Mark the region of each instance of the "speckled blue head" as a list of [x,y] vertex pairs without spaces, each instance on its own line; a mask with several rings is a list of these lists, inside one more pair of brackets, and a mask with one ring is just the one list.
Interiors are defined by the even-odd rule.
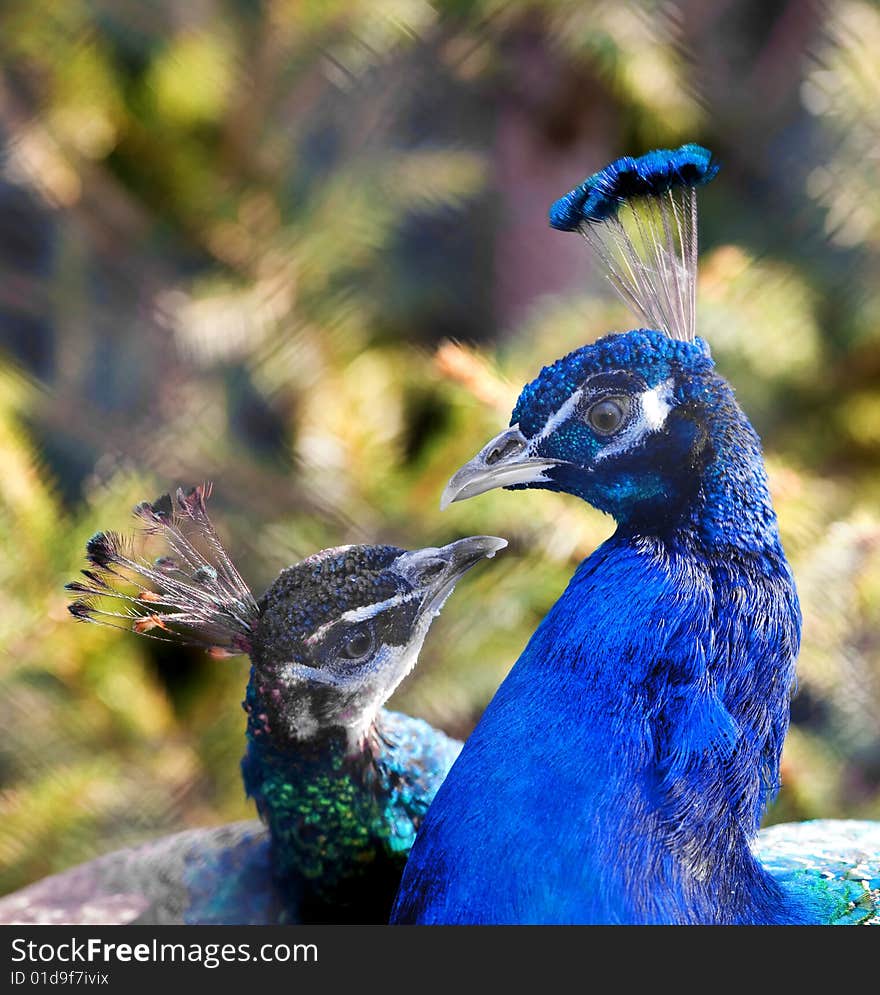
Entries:
[[414,665],[429,627],[463,574],[484,557],[491,557],[507,543],[498,537],[470,536],[438,548],[430,547],[409,551],[390,545],[347,545],[323,550],[284,570],[257,602],[220,541],[207,512],[210,484],[138,504],[134,511],[146,535],[163,539],[165,554],[152,561],[134,549],[141,544],[115,532],[98,532],[86,546],[90,569],[83,571],[85,579],[66,586],[79,597],[68,608],[75,619],[131,629],[140,635],[208,647],[216,657],[247,653],[253,661],[245,706],[250,741],[284,748],[341,733],[359,747],[380,708]]
[[623,529],[659,533],[684,527],[710,541],[736,543],[750,547],[775,540],[775,518],[770,505],[759,439],[736,402],[730,386],[716,371],[707,345],[700,338],[691,343],[673,340],[657,330],[636,330],[604,337],[548,365],[523,389],[512,414],[511,427],[494,439],[450,480],[443,503],[472,496],[494,487],[546,489],[571,493],[613,516]]
[[552,205],[549,216],[551,226],[561,231],[576,231],[584,224],[605,221],[616,214],[622,204],[640,197],[656,197],[680,187],[695,187],[710,182],[716,175],[720,167],[710,151],[699,145],[691,143],[672,150],[665,149],[653,150],[640,157],[626,156],[619,158],[591,176]]

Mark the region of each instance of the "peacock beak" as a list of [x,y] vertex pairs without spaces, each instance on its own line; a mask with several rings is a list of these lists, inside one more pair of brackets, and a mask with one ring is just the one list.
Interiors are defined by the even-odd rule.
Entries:
[[395,561],[394,569],[405,577],[413,587],[421,592],[422,611],[438,610],[450,595],[456,584],[467,571],[485,558],[491,558],[507,546],[507,541],[499,537],[489,536],[470,536],[438,548],[427,548],[405,553]]
[[528,440],[515,425],[496,436],[471,460],[459,469],[448,482],[441,498],[440,505],[441,511],[454,502],[464,500],[496,488],[520,484],[543,482],[548,479],[543,471],[558,465],[560,461],[531,455]]

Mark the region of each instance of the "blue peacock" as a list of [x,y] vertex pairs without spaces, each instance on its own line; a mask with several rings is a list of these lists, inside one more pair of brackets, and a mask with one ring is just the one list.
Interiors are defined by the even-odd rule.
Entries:
[[206,510],[209,488],[199,487],[134,509],[146,531],[163,539],[164,554],[152,562],[134,551],[128,537],[104,531],[88,540],[85,578],[67,586],[78,597],[69,608],[75,618],[119,626],[149,637],[204,646],[216,656],[248,653],[252,663],[244,706],[247,716],[247,751],[241,765],[245,786],[263,820],[187,831],[103,856],[0,899],[0,922],[36,923],[247,924],[294,922],[385,922],[417,826],[462,745],[424,722],[381,707],[416,662],[429,627],[463,573],[507,544],[501,539],[476,535],[441,547],[408,551],[388,545],[346,546],[324,550],[283,571],[258,602],[223,548]]
[[760,818],[779,785],[780,755],[786,731],[802,622],[794,580],[781,545],[758,437],[694,329],[697,258],[697,188],[717,174],[718,164],[705,148],[690,145],[617,160],[557,202],[550,211],[551,226],[581,233],[603,260],[611,281],[645,326],[603,338],[552,363],[522,390],[509,425],[449,480],[442,505],[498,488],[564,491],[614,516],[617,532],[581,564],[493,698],[436,796],[411,853],[392,916],[395,923],[803,924],[880,922],[880,824],[836,821],[774,827],[759,834]]

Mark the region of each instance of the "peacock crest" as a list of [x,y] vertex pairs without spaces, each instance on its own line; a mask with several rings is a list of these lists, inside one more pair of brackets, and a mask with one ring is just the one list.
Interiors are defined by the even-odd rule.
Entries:
[[611,284],[647,327],[662,331],[675,340],[694,342],[698,244],[696,188],[713,180],[720,167],[710,151],[696,144],[687,144],[673,150],[655,150],[639,157],[621,156],[554,203],[550,211],[550,225],[556,229],[581,233],[606,266]]
[[98,532],[87,542],[86,553],[91,568],[81,571],[86,580],[66,584],[66,589],[80,596],[67,607],[75,619],[131,630],[148,638],[187,643],[207,648],[216,656],[248,653],[259,612],[254,596],[227,554],[208,515],[206,505],[212,485],[204,484],[186,491],[178,489],[173,498],[167,493],[154,502],[141,502],[132,511],[141,524],[141,539],[159,538],[166,548],[162,555],[150,562],[136,547],[141,544],[134,538],[110,531]]

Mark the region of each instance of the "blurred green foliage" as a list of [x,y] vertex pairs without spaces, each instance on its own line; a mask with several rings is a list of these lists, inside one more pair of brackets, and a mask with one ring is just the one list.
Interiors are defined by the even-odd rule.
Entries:
[[575,567],[613,528],[599,513],[558,494],[494,492],[440,514],[436,501],[448,476],[506,422],[519,387],[545,363],[629,320],[578,241],[546,230],[549,202],[613,155],[696,139],[718,152],[725,170],[703,197],[699,327],[764,438],[781,528],[803,594],[804,641],[781,795],[769,818],[880,817],[880,218],[878,179],[880,10],[871,3],[738,0],[729,4],[463,0],[356,2],[109,0],[10,0],[0,11],[0,533],[2,544],[0,616],[0,892],[150,834],[248,816],[238,773],[246,660],[217,661],[69,620],[63,586],[82,564],[85,539],[99,528],[128,528],[131,505],[178,484],[215,481],[214,517],[242,571],[259,593],[285,565],[321,547],[358,540],[437,545],[469,532],[507,535],[511,549],[462,583],[430,635],[420,666],[393,703],[464,736]]

